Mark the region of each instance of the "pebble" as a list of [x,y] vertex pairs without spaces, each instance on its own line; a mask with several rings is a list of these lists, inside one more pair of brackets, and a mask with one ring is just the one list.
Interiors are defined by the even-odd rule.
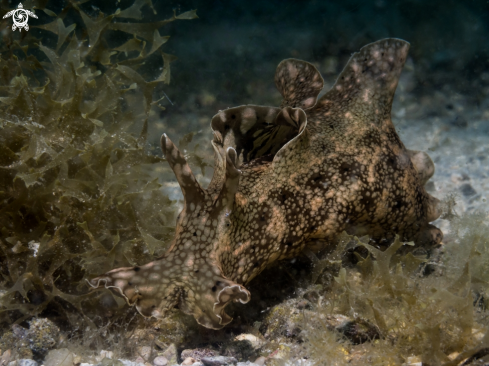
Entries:
[[262,357],[258,357],[254,362],[256,364],[260,366],[263,366],[264,365],[266,361],[266,357],[260,356]]
[[171,344],[161,355],[167,359],[169,364],[172,365],[176,364],[178,363],[177,358],[177,349],[175,344]]
[[168,364],[168,360],[163,356],[159,356],[155,358],[154,357],[153,364],[155,366],[166,366]]
[[95,357],[95,358],[98,362],[102,361],[105,358],[112,359],[113,357],[113,351],[101,350],[98,356]]
[[422,366],[422,363],[420,357],[414,356],[407,358],[407,362],[402,364],[402,366]]
[[[141,362],[134,362],[129,360],[123,359],[119,359],[117,360],[125,366],[147,366],[145,363]],[[80,363],[79,366],[100,366],[101,364],[102,363],[97,363],[96,365],[89,363]]]
[[469,197],[474,195],[477,193],[470,183],[464,183],[458,188],[465,197]]
[[0,365],[7,365],[9,363],[12,353],[13,352],[9,349],[4,352],[3,353],[0,359]]
[[151,347],[147,346],[143,346],[143,347],[138,348],[138,354],[146,361],[148,361],[151,355],[151,351],[152,351]]
[[216,366],[231,365],[235,365],[237,362],[236,358],[232,357],[220,356],[215,356],[211,357],[203,357],[201,360],[204,365],[209,366]]
[[184,349],[181,353],[181,359],[193,358],[194,359],[198,361],[199,361],[204,357],[210,357],[217,356],[217,353],[213,350],[206,348],[198,348],[194,349]]
[[20,366],[38,366],[38,363],[35,361],[31,359],[21,359],[17,361],[17,365]]
[[144,362],[137,362],[139,361],[134,362],[129,360],[124,359],[120,359],[117,361],[119,361],[125,366],[146,366]]
[[258,337],[252,334],[245,334],[245,333],[239,335],[235,337],[234,341],[246,341],[250,342],[250,343],[254,349],[258,349],[266,343],[265,340]]
[[28,322],[29,324],[29,328],[26,332],[26,338],[29,342],[31,350],[36,353],[42,355],[46,355],[48,351],[54,348],[58,342],[60,338],[61,333],[58,327],[51,321],[47,319],[43,318],[39,318]]
[[197,360],[192,357],[189,357],[185,358],[181,365],[186,366],[190,366],[197,362]]
[[61,349],[57,349],[49,351],[44,361],[45,366],[73,366],[73,353],[65,347]]

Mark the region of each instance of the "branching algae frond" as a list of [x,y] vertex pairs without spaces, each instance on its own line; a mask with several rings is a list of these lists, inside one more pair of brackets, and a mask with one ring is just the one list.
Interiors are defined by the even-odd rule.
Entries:
[[[77,296],[86,292],[85,279],[117,266],[144,264],[165,251],[167,240],[173,235],[174,209],[169,199],[159,190],[160,184],[150,168],[164,160],[152,154],[146,142],[149,112],[160,86],[170,81],[170,63],[175,57],[162,52],[161,47],[169,38],[160,36],[159,28],[175,20],[197,18],[194,10],[155,23],[143,23],[141,7],[152,2],[137,0],[130,8],[110,14],[87,14],[82,2],[71,2],[57,15],[43,6],[37,10],[40,20],[49,18],[45,25],[32,24],[29,33],[6,33],[1,49],[0,92],[0,209],[1,319],[8,324],[39,314],[45,310],[70,320],[75,327],[81,315],[90,324],[86,314],[97,310],[98,294]],[[162,65],[160,74],[148,81],[140,73],[139,65]],[[132,134],[135,128],[140,136]]]
[[441,242],[442,232],[428,223],[439,217],[438,201],[424,190],[424,185],[434,172],[434,165],[427,154],[406,149],[395,131],[390,115],[395,90],[408,52],[409,43],[398,39],[386,39],[366,46],[353,55],[331,90],[318,99],[324,81],[314,65],[300,60],[290,59],[280,62],[275,75],[275,83],[283,98],[281,107],[247,105],[221,111],[212,119],[211,126],[214,132],[215,174],[206,190],[199,185],[183,155],[165,134],[161,140],[162,150],[180,185],[185,198],[185,207],[179,216],[172,246],[162,258],[146,265],[116,269],[90,281],[94,287],[105,286],[120,294],[146,316],[163,317],[169,309],[176,306],[208,328],[220,329],[233,319],[223,311],[230,302],[248,303],[251,293],[243,286],[276,260],[292,258],[308,248],[316,248],[319,240],[324,246],[333,245],[343,231],[358,235],[370,235],[373,244],[391,243],[397,233],[404,240],[412,240],[419,246],[431,247]]
[[[455,219],[451,223],[452,231],[447,238],[446,258],[441,273],[436,276],[422,276],[423,263],[428,259],[422,255],[400,255],[398,250],[403,244],[398,237],[388,249],[383,252],[356,238],[350,237],[349,241],[366,248],[369,254],[364,258],[359,257],[359,263],[353,268],[341,268],[330,292],[317,304],[314,312],[307,312],[304,317],[304,334],[307,340],[305,344],[309,355],[320,365],[330,354],[335,355],[334,365],[364,365],[367,361],[374,364],[409,364],[411,358],[428,365],[459,365],[480,353],[483,356],[489,347],[489,326],[486,309],[487,305],[486,295],[489,285],[487,281],[489,256],[487,215],[474,214]],[[366,320],[378,327],[381,335],[379,340],[355,346],[332,335],[324,320],[330,314],[343,314],[362,321]]]

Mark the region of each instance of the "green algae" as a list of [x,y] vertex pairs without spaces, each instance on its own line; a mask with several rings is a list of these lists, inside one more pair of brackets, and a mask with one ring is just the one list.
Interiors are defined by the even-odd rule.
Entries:
[[169,37],[159,35],[159,29],[170,22],[197,18],[196,11],[192,10],[163,20],[150,22],[144,21],[143,6],[147,5],[154,10],[151,1],[136,1],[130,7],[107,14],[91,9],[86,2],[69,2],[57,15],[49,9],[50,3],[37,4],[36,10],[46,24],[32,25],[29,33],[7,32],[1,45],[0,92],[0,322],[4,328],[37,316],[45,316],[70,329],[94,329],[101,321],[100,315],[112,317],[112,323],[123,303],[104,293],[87,291],[86,280],[116,267],[147,263],[165,251],[173,234],[176,206],[163,191],[154,170],[161,165],[163,160],[147,140],[151,110],[156,107],[162,108],[166,97],[162,87],[170,82],[170,63],[177,58],[161,51]]

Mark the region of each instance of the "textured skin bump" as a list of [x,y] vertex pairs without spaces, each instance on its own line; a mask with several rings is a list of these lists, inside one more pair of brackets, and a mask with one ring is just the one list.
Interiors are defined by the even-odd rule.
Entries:
[[428,223],[439,217],[438,200],[425,192],[424,185],[433,174],[434,164],[426,153],[405,149],[391,121],[391,109],[394,93],[410,46],[407,42],[396,39],[385,39],[366,46],[353,55],[331,90],[318,100],[324,82],[315,67],[304,61],[288,59],[279,64],[274,81],[284,99],[280,107],[246,105],[221,111],[212,119],[211,126],[214,132],[215,172],[209,187],[205,190],[197,183],[184,157],[165,134],[162,138],[162,151],[175,174],[184,194],[185,204],[177,222],[175,237],[168,252],[159,259],[143,266],[116,269],[90,281],[92,287],[107,287],[122,296],[145,316],[163,317],[172,306],[194,316],[197,322],[208,328],[219,329],[233,320],[223,311],[230,302],[248,303],[251,295],[244,286],[271,263],[296,256],[304,250],[319,250],[318,244],[333,245],[343,230],[350,234],[370,236],[373,243],[390,243],[397,233],[403,240],[427,247],[440,244],[442,232]]

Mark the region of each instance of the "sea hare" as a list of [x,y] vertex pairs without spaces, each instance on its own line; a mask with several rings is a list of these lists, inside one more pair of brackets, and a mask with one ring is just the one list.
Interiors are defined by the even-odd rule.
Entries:
[[199,324],[212,329],[222,328],[233,319],[223,311],[230,301],[245,303],[251,298],[245,285],[273,262],[297,256],[302,250],[318,244],[331,245],[342,231],[359,236],[368,235],[376,242],[389,242],[398,234],[402,240],[425,246],[440,244],[442,232],[428,223],[439,217],[438,200],[425,192],[424,185],[434,172],[434,165],[426,153],[405,149],[391,121],[391,107],[399,77],[407,56],[409,43],[398,39],[386,39],[368,45],[353,55],[331,90],[318,99],[324,82],[317,69],[310,63],[294,59],[283,60],[278,66],[274,81],[284,100],[280,107],[246,105],[221,111],[212,119],[211,126],[214,132],[215,172],[209,187],[204,190],[195,178],[183,155],[165,134],[161,139],[162,150],[180,185],[185,199],[184,209],[177,218],[175,237],[168,252],[160,258],[143,266],[115,269],[90,281],[91,286],[109,288],[121,295],[144,316],[163,317],[168,310],[176,306],[185,313],[193,315]]

